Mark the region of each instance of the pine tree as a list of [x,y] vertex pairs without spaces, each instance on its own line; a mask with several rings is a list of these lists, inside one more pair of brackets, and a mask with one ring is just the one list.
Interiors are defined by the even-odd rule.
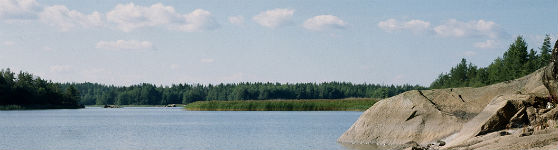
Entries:
[[506,76],[503,80],[510,80],[518,78],[524,75],[525,71],[525,65],[523,64],[527,63],[528,58],[527,45],[522,36],[518,36],[515,41],[515,42],[510,45],[509,49],[505,52],[503,58],[503,62],[506,70]]
[[458,65],[452,68],[449,73],[441,73],[438,77],[430,86],[432,88],[442,88],[457,87],[470,86],[477,87],[491,84],[516,79],[531,73],[547,65],[551,57],[552,57],[550,53],[551,49],[550,37],[547,35],[541,48],[541,54],[539,54],[534,50],[527,51],[527,44],[521,36],[518,36],[514,42],[510,46],[503,56],[496,59],[487,67],[483,68],[478,68],[470,63],[467,67],[466,59],[462,59]]
[[536,52],[532,49],[529,52],[528,56],[528,60],[524,67],[525,69],[523,74],[521,75],[523,76],[535,71],[539,68],[540,61],[541,61],[539,57]]
[[539,68],[548,65],[549,61],[551,57],[551,54],[550,54],[552,50],[551,40],[549,35],[547,34],[545,38],[541,47],[539,48],[541,53],[540,55]]

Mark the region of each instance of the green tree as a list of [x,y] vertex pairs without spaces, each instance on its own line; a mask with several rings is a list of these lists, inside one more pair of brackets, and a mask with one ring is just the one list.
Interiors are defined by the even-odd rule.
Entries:
[[183,103],[186,104],[197,101],[201,101],[205,99],[205,95],[201,89],[199,88],[194,88],[194,89],[187,91],[183,94]]
[[525,75],[526,73],[525,65],[523,64],[526,64],[528,60],[527,44],[524,40],[522,36],[518,36],[515,41],[515,42],[511,44],[508,50],[504,53],[503,57],[503,61],[506,73],[506,78],[505,76],[504,80],[510,80],[518,78]]
[[21,71],[15,78],[15,73],[11,72],[10,69],[2,69],[0,72],[0,105],[19,105],[24,107],[37,108],[77,108],[79,107],[78,103],[80,99],[80,95],[77,89],[73,86],[69,88],[64,92],[61,91],[57,83],[53,83],[49,81],[41,79],[40,77],[34,77],[32,74]]
[[78,90],[72,85],[71,86],[67,88],[64,94],[65,100],[63,103],[65,105],[74,106],[78,105],[78,103],[80,100],[80,94]]
[[541,67],[539,67],[541,63],[540,64],[541,59],[540,59],[538,54],[532,49],[529,52],[528,56],[528,60],[527,63],[523,64],[525,65],[524,67],[525,69],[523,74],[522,72],[522,75],[526,75],[537,70],[537,69]]
[[431,83],[430,88],[444,88],[470,86],[477,87],[519,78],[535,71],[547,65],[550,58],[550,37],[547,35],[541,48],[541,54],[537,54],[537,52],[532,49],[527,51],[528,47],[522,36],[518,36],[503,55],[503,57],[498,57],[488,66],[484,68],[480,68],[470,63],[467,66],[467,62],[464,58],[457,66],[451,68],[450,72],[440,74],[436,80]]
[[540,56],[539,66],[538,67],[540,68],[545,66],[548,65],[551,58],[551,54],[552,48],[550,36],[547,34],[545,37],[541,47],[539,48],[541,53]]

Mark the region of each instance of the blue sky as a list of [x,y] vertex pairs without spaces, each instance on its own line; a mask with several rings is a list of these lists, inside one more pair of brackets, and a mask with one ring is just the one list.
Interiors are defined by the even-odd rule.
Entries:
[[22,70],[58,82],[94,82],[119,85],[128,85],[146,82],[161,85],[183,83],[284,82],[306,82],[347,81],[356,83],[407,84],[429,85],[440,73],[446,72],[464,57],[480,66],[485,66],[504,52],[517,35],[523,35],[530,47],[538,50],[546,33],[555,40],[558,23],[558,2],[554,0],[520,1],[487,0],[453,1],[442,0],[436,1],[395,1],[355,0],[348,1],[328,0],[249,0],[227,1],[220,0],[146,1],[105,1],[93,0],[70,1],[0,0],[0,68],[10,68],[17,71]]

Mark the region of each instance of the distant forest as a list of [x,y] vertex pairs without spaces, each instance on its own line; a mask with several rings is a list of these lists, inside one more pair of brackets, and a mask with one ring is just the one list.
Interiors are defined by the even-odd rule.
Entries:
[[[158,86],[146,83],[129,86],[116,86],[93,83],[54,83],[34,76],[28,73],[22,72],[16,75],[8,69],[0,70],[0,105],[5,106],[11,105],[24,106],[45,106],[53,108],[77,108],[80,104],[87,105],[102,105],[106,104],[127,105],[154,105],[177,104],[188,104],[196,101],[219,100],[259,100],[282,99],[320,99],[361,98],[384,98],[394,96],[406,91],[428,89],[417,85],[401,85],[357,84],[344,82],[306,83],[236,83],[212,85],[190,84],[176,84],[169,86]],[[441,73],[429,88],[478,87],[519,78],[547,65],[551,57],[551,47],[550,38],[547,34],[538,53],[533,49],[528,50],[527,44],[521,36],[517,37],[502,57],[497,58],[488,67],[478,67],[464,59],[447,73]]]
[[470,87],[478,87],[515,79],[525,76],[549,64],[549,60],[551,59],[552,47],[549,35],[546,35],[538,54],[532,47],[528,52],[528,46],[522,36],[518,36],[514,42],[509,47],[502,57],[496,58],[488,67],[478,67],[470,63],[468,63],[466,59],[462,59],[460,63],[454,67],[447,73],[441,73],[438,77],[429,87],[434,89],[441,88]]
[[[19,72],[17,75],[8,69],[2,69],[0,72],[0,105],[0,109],[32,109],[55,108],[79,108],[80,95],[78,90],[72,86],[68,86],[62,90],[59,85],[59,84],[44,80],[38,77],[35,77],[31,74],[24,72]],[[9,107],[11,106],[16,108]]]
[[422,89],[427,88],[416,85],[403,85],[399,86],[391,85],[365,84],[355,84],[344,82],[308,83],[283,84],[281,83],[236,83],[212,85],[190,84],[178,84],[170,86],[157,86],[147,83],[129,86],[110,86],[94,83],[71,83],[61,84],[62,87],[69,87],[73,86],[79,90],[81,94],[81,104],[90,105],[94,104],[101,105],[107,104],[126,105],[154,105],[177,104],[188,104],[196,101],[217,100],[259,100],[282,99],[335,99],[355,97],[359,98],[363,97],[368,98],[383,98],[390,97],[409,90]]

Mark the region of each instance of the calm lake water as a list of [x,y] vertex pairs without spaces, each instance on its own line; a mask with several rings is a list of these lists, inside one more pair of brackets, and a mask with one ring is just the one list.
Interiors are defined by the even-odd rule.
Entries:
[[255,149],[264,150],[309,149],[330,150],[349,149],[335,141],[338,137],[353,124],[362,112],[336,111],[251,111],[186,111],[180,108],[163,108],[132,107],[116,109],[90,108],[71,110],[38,110],[16,111],[0,111],[0,150],[16,150],[20,149],[31,150],[86,150],[101,149],[106,150],[143,149],[175,150],[184,149],[203,150],[207,149],[230,150],[251,150]]

